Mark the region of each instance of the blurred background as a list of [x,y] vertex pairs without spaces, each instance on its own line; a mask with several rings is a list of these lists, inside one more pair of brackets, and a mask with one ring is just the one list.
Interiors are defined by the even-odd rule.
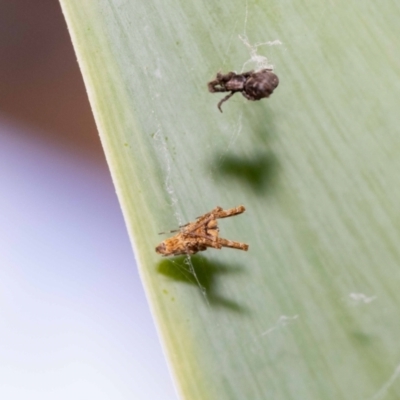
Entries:
[[56,0],[27,1],[19,0],[8,1],[0,0],[0,278],[0,398],[9,400],[20,399],[177,399],[138,275],[132,251],[91,112],[81,76],[60,6]]

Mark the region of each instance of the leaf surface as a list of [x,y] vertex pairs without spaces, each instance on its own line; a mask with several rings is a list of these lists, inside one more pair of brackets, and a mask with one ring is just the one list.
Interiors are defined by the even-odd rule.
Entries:
[[[397,376],[400,370],[399,317],[400,292],[399,205],[400,138],[398,116],[400,94],[399,5],[395,2],[351,1],[238,1],[206,2],[198,0],[110,1],[60,0],[66,18],[151,307],[180,395],[186,399],[276,399],[280,400],[399,399],[400,385]],[[157,234],[195,219],[218,205],[227,208],[242,204],[248,209],[243,215],[220,221],[221,237],[249,243],[249,252],[212,249],[188,259],[184,257],[161,259],[153,249],[164,237]],[[225,103],[221,115],[216,106],[224,94],[209,94],[206,85],[219,72],[251,70],[266,61],[273,64],[281,82],[271,98],[251,103],[238,94]]]

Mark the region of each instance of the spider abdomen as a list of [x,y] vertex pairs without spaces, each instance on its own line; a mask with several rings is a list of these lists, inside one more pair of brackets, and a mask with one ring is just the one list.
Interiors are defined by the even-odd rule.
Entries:
[[273,93],[274,89],[278,86],[279,82],[278,76],[272,72],[267,70],[264,70],[253,74],[246,82],[242,94],[249,100],[258,100],[269,97]]

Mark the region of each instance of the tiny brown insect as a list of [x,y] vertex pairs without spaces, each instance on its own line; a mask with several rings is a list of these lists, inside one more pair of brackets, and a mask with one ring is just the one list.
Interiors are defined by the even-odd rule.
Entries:
[[217,73],[216,79],[208,83],[208,88],[211,93],[220,92],[231,92],[226,96],[218,103],[218,108],[222,113],[221,105],[237,92],[241,92],[244,97],[249,100],[254,101],[269,97],[279,84],[279,80],[276,74],[275,74],[269,69],[263,69],[259,71],[251,71],[239,74],[232,72],[225,74]]
[[165,256],[188,255],[192,255],[205,250],[209,247],[220,249],[226,247],[247,251],[249,246],[246,244],[225,239],[219,237],[219,231],[217,219],[229,217],[243,213],[245,210],[245,206],[239,206],[224,211],[221,207],[217,207],[210,212],[199,217],[194,221],[181,226],[179,230],[170,232],[178,232],[176,235],[161,242],[156,248],[156,252]]

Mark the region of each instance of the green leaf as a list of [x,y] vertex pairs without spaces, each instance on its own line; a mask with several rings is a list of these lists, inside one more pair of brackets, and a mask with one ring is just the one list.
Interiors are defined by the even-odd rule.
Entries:
[[[232,399],[316,399],[398,399],[400,395],[400,318],[400,205],[400,138],[398,118],[400,97],[399,5],[393,1],[381,2],[349,0],[314,1],[237,1],[208,2],[192,0],[135,1],[111,0],[84,1],[61,0],[106,154],[151,307],[181,396],[189,400]],[[162,259],[153,250],[164,237],[157,234],[193,220],[218,205],[227,208],[245,204],[245,214],[220,221],[221,237],[249,243],[249,252],[211,249],[197,256]],[[250,103],[238,93],[223,105],[223,115],[215,107],[224,94],[209,94],[206,84],[219,72],[256,68],[267,60],[256,56],[266,57],[280,78],[280,85],[269,99]]]

